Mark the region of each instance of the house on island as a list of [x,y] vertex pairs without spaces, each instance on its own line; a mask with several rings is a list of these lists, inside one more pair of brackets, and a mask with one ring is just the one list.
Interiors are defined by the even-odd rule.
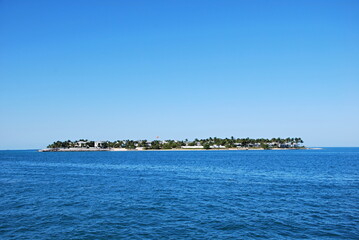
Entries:
[[209,147],[212,149],[220,149],[227,148],[225,146],[221,145],[213,145]]
[[182,149],[202,149],[205,147],[201,146],[181,146]]
[[240,148],[238,147],[242,147],[242,143],[235,143],[233,144],[234,146]]
[[286,142],[288,143],[283,143],[279,144],[279,146],[277,147],[282,148],[298,148],[299,146],[300,145],[296,143]]
[[280,146],[279,145],[279,143],[275,142],[272,142],[268,143],[268,146],[271,148]]
[[251,148],[258,148],[262,145],[259,143],[249,143],[247,146]]
[[75,143],[76,148],[77,147],[81,147],[79,148],[83,147],[86,147],[87,146],[87,142],[85,141],[79,141]]
[[94,143],[94,147],[97,148],[101,148],[105,142],[106,141],[95,141]]

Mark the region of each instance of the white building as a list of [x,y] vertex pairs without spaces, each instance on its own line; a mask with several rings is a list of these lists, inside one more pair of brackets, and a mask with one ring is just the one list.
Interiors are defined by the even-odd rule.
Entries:
[[181,146],[182,149],[203,149],[203,146]]
[[94,147],[97,148],[101,148],[104,142],[105,141],[95,141],[94,143]]
[[209,147],[215,149],[225,148],[225,146],[219,145],[213,145]]
[[87,146],[87,142],[85,141],[78,141],[77,143],[76,141],[76,146],[79,147],[86,147]]

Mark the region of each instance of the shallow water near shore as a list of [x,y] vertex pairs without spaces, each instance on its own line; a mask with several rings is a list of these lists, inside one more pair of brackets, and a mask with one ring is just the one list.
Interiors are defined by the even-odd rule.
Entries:
[[359,148],[325,148],[320,150],[271,151],[150,151],[128,152],[57,152],[41,153],[34,151],[0,151],[0,239],[262,239],[359,239]]

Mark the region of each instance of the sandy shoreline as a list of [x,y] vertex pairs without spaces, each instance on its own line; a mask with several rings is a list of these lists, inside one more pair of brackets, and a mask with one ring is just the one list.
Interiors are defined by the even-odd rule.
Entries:
[[274,148],[270,149],[256,148],[229,148],[207,149],[200,148],[196,149],[148,149],[144,150],[134,149],[124,149],[120,148],[116,149],[117,148],[107,149],[100,149],[96,148],[92,149],[90,148],[86,149],[82,148],[70,148],[66,149],[41,149],[37,151],[40,152],[112,152],[131,151],[135,152],[148,151],[248,151],[269,150],[299,150],[303,149],[308,150],[319,150],[323,148]]

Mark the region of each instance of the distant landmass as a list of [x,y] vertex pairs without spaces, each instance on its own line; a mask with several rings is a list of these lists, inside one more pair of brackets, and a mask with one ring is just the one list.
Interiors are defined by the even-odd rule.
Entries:
[[95,141],[84,139],[73,141],[69,140],[65,141],[57,141],[47,146],[47,148],[38,150],[42,152],[65,151],[108,151],[147,150],[256,150],[285,149],[304,149],[303,141],[300,137],[290,138],[273,138],[269,139],[263,138],[254,139],[250,138],[223,138],[212,137],[205,139],[194,139],[192,142],[187,139],[183,140],[155,140],[151,141],[147,140],[119,140],[111,142],[112,141]]

